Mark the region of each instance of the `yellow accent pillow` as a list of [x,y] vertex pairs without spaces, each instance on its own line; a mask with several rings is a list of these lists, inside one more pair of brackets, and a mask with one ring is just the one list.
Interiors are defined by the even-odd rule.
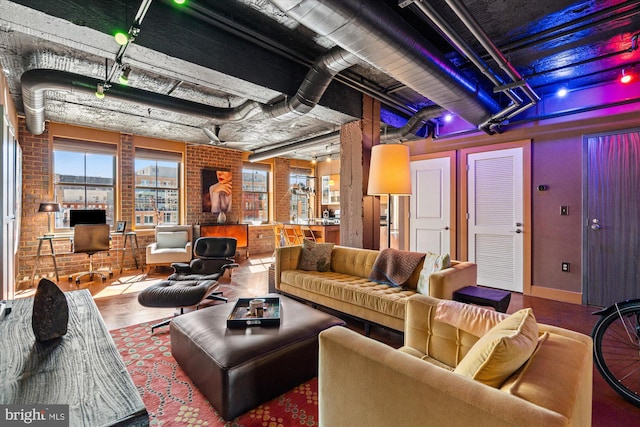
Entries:
[[527,361],[533,353],[538,342],[538,325],[531,309],[527,308],[518,311],[499,323],[478,340],[455,368],[454,372],[494,387],[498,387]]

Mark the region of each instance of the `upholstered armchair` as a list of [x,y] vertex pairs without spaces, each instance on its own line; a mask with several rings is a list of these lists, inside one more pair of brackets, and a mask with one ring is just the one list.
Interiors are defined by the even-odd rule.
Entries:
[[170,265],[177,262],[190,262],[192,255],[192,227],[189,225],[158,225],[155,230],[155,241],[147,246],[146,251],[146,263],[150,268],[159,265]]

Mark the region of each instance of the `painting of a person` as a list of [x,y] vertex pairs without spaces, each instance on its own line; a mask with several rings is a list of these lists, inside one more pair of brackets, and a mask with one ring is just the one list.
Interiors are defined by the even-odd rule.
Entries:
[[209,192],[211,203],[211,212],[215,213],[224,212],[228,212],[231,210],[232,196],[232,173],[229,171],[224,171],[218,170],[216,173],[217,182],[209,187]]

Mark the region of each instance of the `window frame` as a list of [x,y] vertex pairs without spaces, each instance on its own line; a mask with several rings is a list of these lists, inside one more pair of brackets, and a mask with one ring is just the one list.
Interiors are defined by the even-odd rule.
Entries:
[[[245,222],[260,221],[263,223],[270,221],[271,209],[271,193],[272,193],[270,184],[271,176],[271,167],[268,165],[256,163],[257,164],[244,162],[242,169],[242,221]],[[245,175],[249,170],[252,177],[257,173],[265,173],[264,187],[265,191],[255,191],[255,187],[249,190],[245,188]],[[246,195],[253,195],[251,203],[256,202],[255,201],[256,195],[265,197],[261,201],[266,205],[261,209],[248,209],[247,203],[250,203],[247,199]],[[252,219],[247,216],[247,211],[262,211],[266,212],[266,218],[256,218]],[[255,181],[251,180],[252,185]]]
[[[117,217],[118,207],[116,196],[120,185],[117,172],[118,158],[118,152],[117,145],[109,142],[99,142],[53,136],[51,156],[53,197],[62,207],[61,212],[56,212],[54,218],[54,232],[69,232],[72,228],[64,225],[65,215],[68,222],[68,209],[86,209],[91,207],[88,195],[89,188],[106,188],[111,189],[111,201],[108,196],[104,203],[95,203],[99,205],[106,205],[107,221],[111,228],[115,227]],[[66,181],[62,177],[73,175],[57,173],[56,152],[65,152],[83,155],[83,176],[84,182]],[[99,177],[87,177],[87,155],[100,155],[112,157],[111,179],[111,183],[90,182],[87,178],[101,178]],[[65,200],[59,200],[58,192],[61,187],[84,187],[84,195],[80,200],[68,203],[76,206],[65,207]]]
[[[134,181],[133,192],[134,207],[133,208],[133,227],[139,229],[151,229],[158,225],[158,215],[161,215],[162,220],[159,224],[174,224],[178,225],[182,223],[183,209],[182,203],[184,190],[182,177],[184,166],[183,157],[183,153],[179,152],[155,149],[143,147],[135,147],[134,151],[133,168],[132,172]],[[165,198],[165,203],[176,203],[176,211],[170,210],[157,210],[155,214],[153,211],[137,211],[137,192],[142,189],[156,192],[156,200],[160,199],[157,197],[158,191],[168,191],[175,190],[177,197],[175,202],[167,202]],[[144,185],[138,184],[138,177],[143,175],[138,175],[136,163],[139,159],[156,163],[150,167],[155,168],[156,174],[150,183]],[[158,163],[175,162],[177,166],[175,177],[175,187],[159,185],[168,183],[168,179],[163,179],[158,174]],[[175,222],[167,222],[167,213],[175,212]],[[136,221],[140,218],[140,224]]]

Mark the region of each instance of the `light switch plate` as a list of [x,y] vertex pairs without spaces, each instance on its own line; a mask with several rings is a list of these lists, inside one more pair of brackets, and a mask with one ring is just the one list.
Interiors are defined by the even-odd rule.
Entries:
[[560,213],[561,216],[568,216],[569,214],[569,206],[561,206]]
[[570,263],[566,262],[562,262],[561,264],[561,268],[563,272],[569,272],[570,270]]

